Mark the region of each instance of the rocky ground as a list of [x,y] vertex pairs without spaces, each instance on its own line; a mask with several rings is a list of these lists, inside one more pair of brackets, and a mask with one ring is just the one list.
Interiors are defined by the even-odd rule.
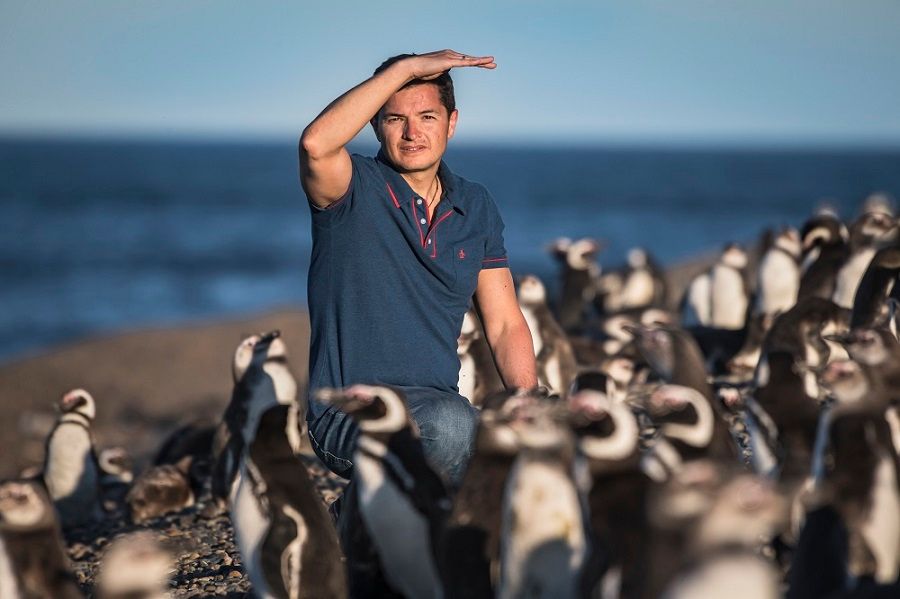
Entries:
[[[206,497],[202,497],[193,507],[155,519],[141,525],[132,525],[124,515],[114,516],[93,526],[67,531],[66,536],[68,554],[77,580],[88,597],[92,596],[93,586],[105,548],[117,536],[140,530],[157,531],[160,542],[176,557],[175,571],[170,581],[173,599],[217,597],[239,598],[250,597],[250,582],[243,570],[241,560],[234,543],[233,532],[228,515],[216,512]],[[315,457],[304,457],[307,468],[325,503],[329,504],[340,495],[346,482],[327,471]]]

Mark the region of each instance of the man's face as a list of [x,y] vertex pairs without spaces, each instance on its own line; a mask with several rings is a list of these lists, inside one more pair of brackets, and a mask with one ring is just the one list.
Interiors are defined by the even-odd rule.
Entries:
[[397,91],[387,102],[376,117],[375,130],[383,151],[400,172],[415,172],[427,170],[439,162],[446,149],[447,140],[453,136],[457,120],[457,111],[448,115],[447,110],[441,102],[437,85],[421,84]]

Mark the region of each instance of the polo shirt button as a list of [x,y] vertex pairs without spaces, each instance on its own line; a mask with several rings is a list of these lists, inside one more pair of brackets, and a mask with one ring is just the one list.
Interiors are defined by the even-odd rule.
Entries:
[[418,198],[416,204],[421,205],[422,203],[422,199],[420,198],[419,200]]
[[421,224],[426,224],[426,222],[427,222],[425,218],[421,218],[420,221]]
[[427,241],[427,244],[431,244],[432,242],[433,241],[429,238]]

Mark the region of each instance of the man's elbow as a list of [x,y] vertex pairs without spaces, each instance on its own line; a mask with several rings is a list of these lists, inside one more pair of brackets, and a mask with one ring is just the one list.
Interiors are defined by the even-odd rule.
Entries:
[[315,132],[314,124],[311,124],[305,128],[300,137],[299,144],[299,152],[302,162],[310,160],[314,160],[322,156],[322,144],[320,138]]

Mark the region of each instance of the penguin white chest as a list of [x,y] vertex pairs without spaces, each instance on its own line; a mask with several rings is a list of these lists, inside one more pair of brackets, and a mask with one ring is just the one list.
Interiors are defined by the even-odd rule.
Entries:
[[653,302],[654,296],[654,281],[652,276],[646,269],[639,269],[634,271],[626,278],[624,286],[621,292],[621,302],[623,307],[626,308],[645,306]]
[[875,558],[876,564],[875,579],[882,584],[888,584],[896,580],[900,571],[900,493],[893,458],[885,455],[879,461],[871,494],[872,502],[869,514],[862,526],[862,534]]
[[21,596],[16,581],[16,575],[6,546],[1,535],[0,535],[0,598],[4,598],[17,599]]
[[719,328],[736,330],[743,327],[745,323],[746,311],[748,302],[741,273],[737,270],[723,265],[717,265],[712,269],[711,278],[711,326]]
[[535,356],[538,355],[543,347],[543,341],[541,337],[539,321],[532,308],[521,307],[521,310],[532,337]]
[[476,384],[476,375],[475,362],[472,356],[468,352],[460,355],[460,367],[458,383],[459,394],[466,398],[471,402],[473,398]]
[[832,297],[832,301],[844,308],[852,308],[855,299],[855,295],[860,282],[869,264],[876,253],[876,249],[866,249],[851,255],[847,262],[843,265],[838,273],[835,290]]
[[364,452],[358,450],[354,455],[360,495],[360,512],[378,552],[388,580],[393,587],[408,597],[435,598],[441,597],[441,589],[436,568],[431,557],[430,532],[426,520],[412,505],[408,498],[387,478],[382,462]]
[[774,250],[768,252],[761,263],[759,271],[759,297],[758,312],[765,314],[773,314],[779,311],[784,312],[790,309],[796,302],[799,289],[800,277],[799,268],[794,259],[783,252]]
[[80,425],[72,423],[63,423],[58,426],[51,437],[47,448],[48,452],[44,477],[50,497],[55,500],[83,494],[86,500],[90,500],[97,494],[98,475],[93,458],[92,443],[89,432]]
[[586,552],[586,543],[580,503],[574,481],[565,473],[564,468],[541,462],[525,460],[520,456],[510,474],[504,505],[502,532],[502,556],[500,597],[505,598],[528,596],[551,597],[574,596],[579,572]]
[[244,462],[233,486],[230,499],[231,515],[235,537],[235,541],[243,560],[255,592],[262,597],[270,597],[265,579],[262,570],[260,549],[264,538],[271,524],[268,517],[253,489],[253,484],[248,476],[246,462]]

